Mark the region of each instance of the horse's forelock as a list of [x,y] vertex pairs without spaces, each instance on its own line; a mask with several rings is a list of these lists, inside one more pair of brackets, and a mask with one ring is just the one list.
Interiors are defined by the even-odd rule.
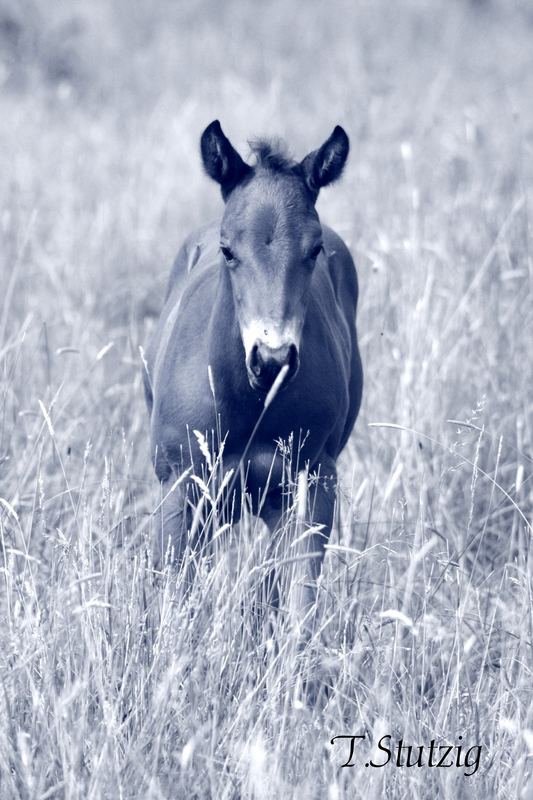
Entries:
[[286,146],[282,140],[276,139],[262,139],[249,140],[250,149],[255,158],[255,166],[261,168],[274,172],[284,174],[294,174],[297,167],[297,163],[287,152]]

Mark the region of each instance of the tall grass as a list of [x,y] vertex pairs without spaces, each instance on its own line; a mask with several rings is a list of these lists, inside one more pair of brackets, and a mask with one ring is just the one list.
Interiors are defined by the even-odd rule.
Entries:
[[[316,3],[153,3],[1,4],[0,119],[0,398],[0,798],[512,798],[533,796],[532,615],[532,278],[530,228],[533,117],[532,18],[527,3],[406,2]],[[365,371],[364,407],[341,461],[338,512],[318,599],[320,626],[305,653],[278,615],[256,615],[256,599],[265,571],[266,532],[253,518],[215,538],[210,556],[187,558],[195,576],[192,586],[168,570],[154,571],[148,553],[160,496],[150,465],[139,352],[154,325],[171,259],[188,230],[221,211],[217,193],[200,171],[197,135],[216,116],[243,151],[246,137],[262,133],[285,134],[298,156],[319,145],[338,121],[351,133],[352,155],[344,180],[319,200],[319,212],[348,240],[358,265],[361,289],[358,329]],[[482,744],[481,769],[467,778],[461,769],[365,768],[369,755],[384,732],[411,743]],[[315,707],[302,703],[298,688],[311,670],[330,688]],[[331,737],[367,733],[349,769]]]

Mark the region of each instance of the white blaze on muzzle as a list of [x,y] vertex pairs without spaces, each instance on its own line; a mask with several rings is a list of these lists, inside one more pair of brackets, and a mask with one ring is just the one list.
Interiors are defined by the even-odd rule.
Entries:
[[242,328],[242,336],[246,357],[248,358],[255,344],[260,343],[274,350],[286,346],[294,345],[299,349],[301,330],[301,326],[295,321],[288,322],[281,325],[259,320],[252,320],[250,323]]

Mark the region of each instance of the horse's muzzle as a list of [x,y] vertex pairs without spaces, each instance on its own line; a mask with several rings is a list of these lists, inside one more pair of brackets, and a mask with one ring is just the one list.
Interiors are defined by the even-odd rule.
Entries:
[[289,369],[283,385],[286,385],[296,374],[299,367],[299,357],[298,350],[295,344],[287,344],[276,348],[272,348],[258,340],[253,346],[247,358],[247,368],[249,381],[252,388],[264,391],[268,391],[283,366],[287,364]]

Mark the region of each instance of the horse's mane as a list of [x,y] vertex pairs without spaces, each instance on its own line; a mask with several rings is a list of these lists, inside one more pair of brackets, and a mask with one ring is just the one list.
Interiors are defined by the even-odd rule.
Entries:
[[250,149],[255,158],[255,166],[274,172],[284,174],[294,174],[297,163],[287,152],[286,144],[281,139],[271,139],[262,138],[249,141]]

